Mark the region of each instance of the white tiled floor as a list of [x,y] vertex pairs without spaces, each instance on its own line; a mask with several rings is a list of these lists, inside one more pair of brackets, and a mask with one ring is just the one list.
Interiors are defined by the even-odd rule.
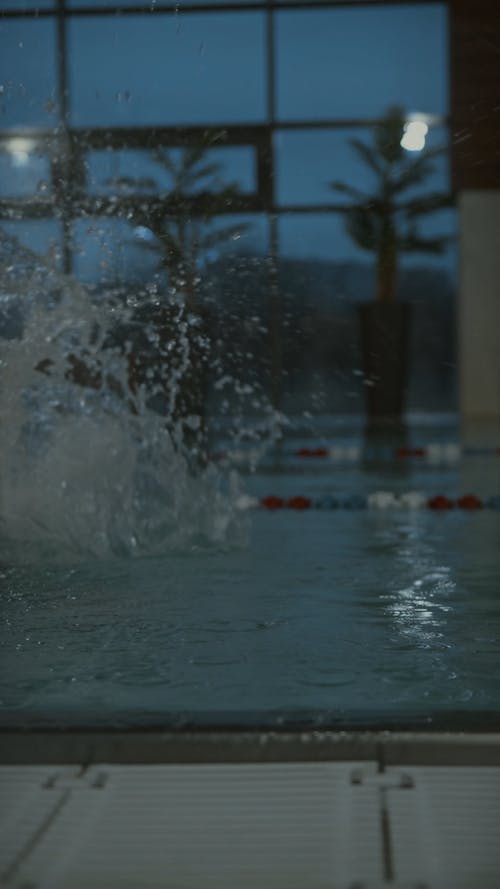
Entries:
[[190,889],[407,889],[498,889],[500,882],[500,767],[391,766],[380,772],[375,761],[159,765],[93,765],[88,768],[36,766],[0,766],[0,859],[3,886],[18,889]]
[[414,783],[414,790],[408,794],[388,791],[388,802],[391,818],[394,870],[404,879],[418,878],[427,885],[441,889],[498,889],[500,885],[500,767],[425,767],[404,769]]

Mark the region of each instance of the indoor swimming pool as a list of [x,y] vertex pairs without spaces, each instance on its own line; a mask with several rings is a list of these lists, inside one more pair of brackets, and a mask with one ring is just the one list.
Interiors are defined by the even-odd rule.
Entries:
[[[433,462],[420,453],[408,459],[363,462],[350,438],[351,453],[331,451],[335,459],[299,459],[305,440],[287,439],[280,452],[269,453],[257,471],[242,475],[240,505],[255,506],[242,511],[239,538],[231,543],[182,546],[164,556],[75,559],[59,564],[42,560],[2,566],[1,721],[4,727],[91,727],[124,728],[207,726],[391,727],[471,729],[497,726],[500,709],[499,643],[500,639],[500,513],[491,497],[500,494],[500,456],[494,451]],[[391,506],[376,504],[379,493],[422,492],[419,509],[401,499]],[[307,497],[310,508],[263,508],[263,499]],[[438,495],[449,496],[456,506],[449,509],[429,509],[427,500]],[[463,494],[473,494],[485,506],[472,509],[456,504]],[[325,438],[306,442],[310,452],[324,449]],[[411,440],[421,444],[428,432]]]
[[500,317],[499,4],[489,0],[122,0],[0,0],[0,889],[500,889]]

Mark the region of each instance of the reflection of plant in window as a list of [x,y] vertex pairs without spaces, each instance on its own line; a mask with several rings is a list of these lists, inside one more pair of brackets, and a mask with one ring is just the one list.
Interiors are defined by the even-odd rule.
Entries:
[[[233,237],[246,226],[227,225],[219,228],[214,225],[215,217],[227,212],[240,193],[234,184],[223,182],[220,163],[208,161],[206,154],[213,143],[205,142],[182,150],[178,155],[171,150],[159,147],[153,150],[154,160],[168,173],[172,183],[170,189],[143,207],[138,203],[131,211],[130,220],[138,232],[140,245],[158,254],[160,268],[167,273],[169,286],[173,292],[184,294],[190,307],[194,307],[196,289],[200,274],[202,261],[213,250]],[[148,240],[147,232],[154,234],[154,240]]]
[[408,191],[422,185],[434,171],[433,159],[443,153],[444,148],[418,150],[415,154],[405,148],[404,134],[407,117],[400,107],[391,108],[374,129],[372,144],[367,144],[357,139],[349,140],[354,150],[375,176],[375,187],[370,195],[352,186],[339,182],[329,183],[332,189],[352,199],[352,204],[337,211],[343,213],[347,232],[356,245],[376,255],[377,267],[377,300],[390,301],[395,299],[398,255],[404,253],[442,253],[450,240],[447,236],[430,237],[421,234],[418,223],[423,218],[451,205],[451,197],[448,193],[432,192],[407,196]]
[[410,307],[408,302],[396,302],[398,256],[403,253],[443,253],[450,237],[423,235],[419,227],[420,220],[451,205],[451,196],[446,193],[431,191],[421,194],[417,191],[434,171],[433,161],[444,149],[424,150],[425,138],[413,139],[405,128],[407,119],[403,109],[394,106],[374,128],[371,145],[356,139],[350,140],[353,148],[375,177],[375,187],[371,193],[366,193],[353,186],[338,182],[331,182],[332,189],[351,198],[351,203],[337,210],[343,214],[347,232],[357,246],[375,254],[377,275],[376,300],[360,306],[362,357],[368,416],[374,420],[399,419],[403,411],[408,371],[408,348],[410,324]]

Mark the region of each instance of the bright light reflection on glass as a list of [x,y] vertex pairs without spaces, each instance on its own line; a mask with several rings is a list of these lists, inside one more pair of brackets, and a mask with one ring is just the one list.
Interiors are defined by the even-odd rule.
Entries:
[[428,125],[424,122],[420,120],[413,120],[406,123],[404,128],[404,132],[400,143],[403,148],[408,151],[415,152],[423,150],[425,146],[426,136],[428,132]]
[[30,139],[21,137],[16,137],[11,139],[6,143],[6,147],[12,158],[12,161],[15,166],[24,166],[30,161],[30,152],[33,148],[33,143]]

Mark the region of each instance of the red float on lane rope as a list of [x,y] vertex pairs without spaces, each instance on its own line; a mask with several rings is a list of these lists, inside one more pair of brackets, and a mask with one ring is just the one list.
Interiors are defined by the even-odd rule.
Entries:
[[426,449],[421,447],[413,447],[415,448],[407,447],[401,447],[396,450],[396,457],[400,458],[413,457],[423,457],[426,453]]
[[285,505],[285,499],[273,495],[269,495],[269,496],[262,498],[260,502],[263,507],[269,510],[273,510],[283,508]]
[[435,510],[445,510],[449,509],[454,508],[455,504],[453,500],[443,495],[436,495],[428,500],[427,503],[428,507]]
[[458,499],[457,503],[460,508],[471,510],[472,509],[480,509],[484,506],[482,502],[476,495],[468,494],[463,496]]
[[298,495],[289,499],[286,504],[288,508],[299,510],[309,509],[311,507],[312,503],[311,499],[300,495]]
[[239,498],[246,501],[240,508],[251,508],[259,505],[263,508],[272,511],[286,508],[298,511],[317,509],[323,510],[328,509],[412,509],[427,508],[436,511],[448,511],[457,508],[471,512],[484,509],[500,510],[500,494],[482,498],[469,492],[455,499],[439,494],[426,499],[424,494],[413,491],[397,494],[386,491],[378,491],[365,496],[360,495],[342,496],[325,494],[314,497],[295,495],[291,497],[284,497],[269,495],[259,500],[253,497]]

